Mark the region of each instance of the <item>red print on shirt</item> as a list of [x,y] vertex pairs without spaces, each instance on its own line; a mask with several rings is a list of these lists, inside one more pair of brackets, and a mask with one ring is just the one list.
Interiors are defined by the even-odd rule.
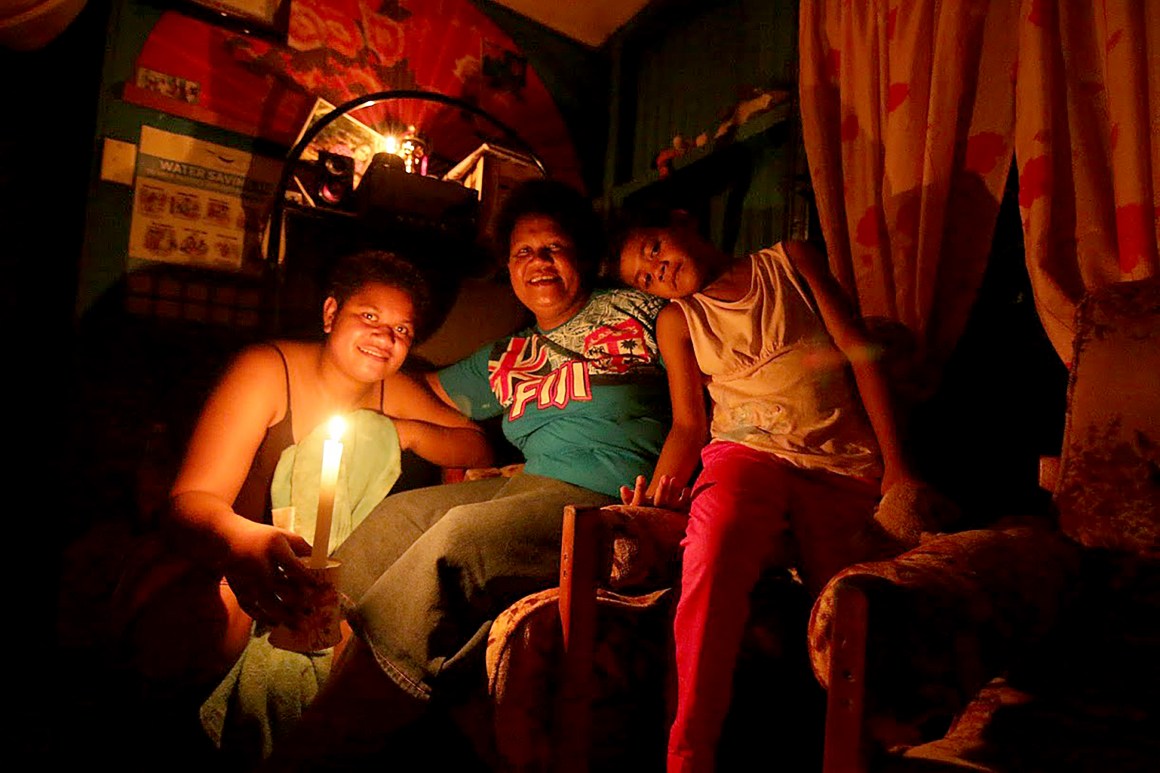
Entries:
[[609,373],[626,373],[633,365],[652,361],[647,347],[643,325],[637,319],[627,318],[615,325],[601,327],[584,338],[584,356],[592,365],[596,372]]
[[535,374],[546,364],[548,355],[546,349],[537,346],[534,338],[513,337],[505,350],[498,360],[491,363],[489,382],[491,388],[501,405],[509,405],[513,398],[517,382],[538,378]]
[[513,338],[499,359],[491,361],[489,381],[493,392],[501,404],[508,408],[508,418],[513,421],[521,417],[531,402],[541,409],[552,407],[564,408],[573,400],[587,401],[593,399],[586,361],[570,360],[548,373],[538,373],[548,362],[548,350],[534,338]]

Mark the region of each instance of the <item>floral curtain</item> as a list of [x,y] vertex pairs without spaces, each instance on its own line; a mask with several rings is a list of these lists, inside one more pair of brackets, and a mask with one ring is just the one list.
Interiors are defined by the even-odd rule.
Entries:
[[1160,271],[1158,211],[1160,196],[1160,3],[1126,0],[1062,3],[1051,0],[967,0],[937,3],[914,0],[802,0],[800,13],[801,105],[805,144],[832,269],[868,318],[883,317],[901,323],[914,335],[923,382],[929,389],[963,329],[984,270],[1002,188],[1014,150],[1028,269],[1040,318],[1061,359],[1070,360],[1075,306],[1086,292],[1112,282],[1150,277]]
[[1066,362],[1071,358],[1075,306],[1086,292],[1116,281],[1145,278],[1158,273],[1160,182],[1160,4],[1151,0],[1098,0],[1094,2],[1056,2],[1045,0],[1023,0],[1019,21],[1015,143],[1020,182],[1019,195],[1028,267],[1039,315],[1056,350]]
[[811,175],[832,270],[867,319],[882,317],[906,325],[915,345],[914,389],[929,393],[963,328],[983,275],[1012,153],[1017,0],[941,2],[922,0],[803,0],[800,7],[800,86],[803,132]]

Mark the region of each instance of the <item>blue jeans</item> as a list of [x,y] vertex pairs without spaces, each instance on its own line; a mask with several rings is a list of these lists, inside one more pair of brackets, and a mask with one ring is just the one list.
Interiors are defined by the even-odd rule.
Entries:
[[370,648],[385,673],[409,694],[424,700],[456,679],[481,680],[488,632],[495,617],[515,600],[558,583],[563,510],[566,505],[599,506],[614,502],[613,497],[549,478],[521,473],[511,478],[498,478],[412,490],[385,498],[334,554],[342,563],[340,589],[357,602],[349,623]]

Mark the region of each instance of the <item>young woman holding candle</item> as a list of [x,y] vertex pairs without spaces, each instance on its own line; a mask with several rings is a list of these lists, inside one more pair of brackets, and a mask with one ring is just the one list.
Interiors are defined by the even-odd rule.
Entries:
[[[146,603],[136,605],[132,634],[144,662],[166,664],[167,670],[212,683],[223,676],[250,640],[251,619],[274,626],[300,615],[310,578],[298,559],[312,550],[305,538],[271,523],[270,489],[281,454],[335,415],[367,408],[392,418],[401,449],[409,449],[438,464],[463,466],[491,464],[491,450],[478,426],[437,399],[422,381],[400,371],[413,342],[427,332],[430,302],[426,282],[416,268],[387,252],[363,251],[338,260],[322,312],[323,341],[278,341],[248,347],[234,359],[203,407],[175,481],[161,531],[172,548],[185,559],[184,567],[172,562],[168,577],[152,576],[154,590]],[[166,631],[179,616],[188,624]]]

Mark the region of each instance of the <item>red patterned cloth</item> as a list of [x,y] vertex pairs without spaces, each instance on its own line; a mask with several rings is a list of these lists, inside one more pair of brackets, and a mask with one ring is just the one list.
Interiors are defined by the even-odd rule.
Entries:
[[[402,0],[381,4],[357,0],[294,0],[287,43],[282,46],[170,11],[162,13],[136,58],[134,81],[125,85],[125,100],[291,146],[309,117],[316,97],[337,105],[372,92],[403,89],[435,92],[470,102],[515,130],[542,159],[554,177],[583,186],[579,159],[567,127],[542,79],[510,36],[469,0]],[[455,107],[428,100],[396,100],[350,113],[353,117],[384,133],[412,125],[430,142],[432,153],[454,165],[487,138],[499,137],[499,129],[485,120],[476,121]]]
[[[632,597],[601,590],[598,594],[597,632],[591,684],[592,714],[590,763],[593,770],[607,769],[607,764],[632,769],[627,760],[663,753],[666,724],[665,701],[669,632],[669,589]],[[496,734],[496,748],[508,771],[551,770],[555,699],[560,686],[558,677],[563,650],[559,613],[559,588],[553,588],[529,596],[506,609],[491,627],[487,650],[487,668]]]
[[[606,763],[620,768],[636,756],[643,760],[663,753],[666,725],[665,692],[671,636],[670,614],[674,583],[679,571],[679,544],[684,532],[685,514],[657,508],[614,505],[583,513],[580,517],[599,517],[597,555],[605,558],[597,567],[597,626],[593,656],[591,753],[590,762],[594,771]],[[489,691],[492,698],[497,751],[509,771],[548,770],[552,761],[553,723],[563,647],[559,607],[560,588],[551,588],[521,599],[503,612],[490,628],[486,657]]]

